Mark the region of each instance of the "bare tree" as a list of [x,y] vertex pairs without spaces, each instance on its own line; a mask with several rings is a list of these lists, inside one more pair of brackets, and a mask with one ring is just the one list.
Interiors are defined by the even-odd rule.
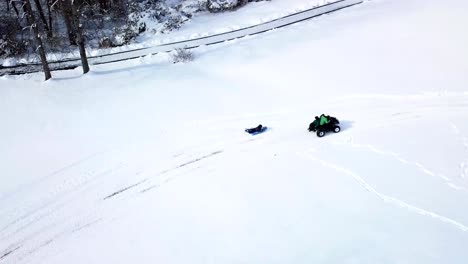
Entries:
[[76,36],[74,28],[74,26],[72,23],[72,14],[70,4],[71,3],[67,0],[60,0],[59,3],[62,14],[67,31],[67,33],[70,45],[74,45],[73,46],[77,45],[76,40]]
[[79,47],[81,62],[82,62],[83,72],[85,74],[89,72],[89,65],[86,53],[84,40],[82,32],[82,26],[79,20],[79,16],[78,9],[76,5],[76,2],[72,0],[69,1],[73,1],[71,7],[72,5],[72,11],[75,27],[76,25],[76,32],[77,42]]
[[49,28],[51,32],[53,32],[52,15],[52,6],[54,1],[50,0],[47,0],[46,2],[48,14],[48,18]]
[[83,73],[85,74],[89,72],[89,65],[86,53],[84,40],[82,32],[82,26],[79,20],[79,14],[77,5],[76,1],[70,0],[62,0],[62,4],[63,12],[65,20],[66,20],[68,16],[69,23],[68,28],[69,33],[75,37],[75,42],[78,46],[83,69]]
[[7,0],[7,2],[10,2],[12,7],[13,7],[14,10],[17,16],[18,18],[19,16],[19,11],[17,7],[16,6],[16,1],[12,0]]
[[48,38],[52,37],[52,32],[47,21],[41,4],[39,0],[34,0],[35,5],[37,10],[39,14],[39,16],[41,20],[45,31],[46,31],[47,35]]
[[45,80],[52,78],[49,66],[47,60],[45,51],[43,45],[40,33],[36,23],[35,19],[31,5],[30,0],[25,0],[23,3],[23,8],[29,25],[33,32],[37,47],[37,50],[39,53],[43,69],[45,76]]

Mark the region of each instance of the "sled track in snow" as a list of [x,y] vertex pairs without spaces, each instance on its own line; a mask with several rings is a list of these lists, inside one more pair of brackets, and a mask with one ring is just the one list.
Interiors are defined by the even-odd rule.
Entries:
[[[284,27],[323,15],[335,12],[339,10],[363,3],[364,0],[339,0],[334,2],[319,6],[276,19],[267,22],[244,28],[227,32],[188,40],[169,43],[156,46],[95,56],[88,57],[89,63],[93,65],[105,64],[110,63],[134,59],[151,54],[152,55],[163,52],[168,52],[178,48],[191,49],[206,45],[206,46],[213,45],[240,38],[260,34],[272,30]],[[40,63],[33,63],[31,64],[23,64],[12,66],[0,66],[0,76],[7,75],[18,75],[43,71]],[[56,61],[49,61],[49,66],[53,71],[60,70],[73,69],[81,65],[80,58],[75,58]]]
[[309,153],[296,153],[301,157],[317,162],[323,166],[334,170],[342,173],[346,175],[350,176],[366,190],[373,194],[384,202],[390,204],[399,208],[403,208],[409,211],[423,216],[430,217],[438,221],[451,225],[456,228],[464,232],[468,232],[468,227],[462,223],[443,215],[438,214],[434,212],[415,206],[404,201],[388,195],[384,194],[380,192],[368,183],[361,176],[356,173],[337,164],[331,163],[314,156]]

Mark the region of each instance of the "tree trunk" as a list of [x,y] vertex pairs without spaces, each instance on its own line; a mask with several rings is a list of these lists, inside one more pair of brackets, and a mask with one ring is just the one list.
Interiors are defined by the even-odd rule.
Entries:
[[25,0],[23,7],[26,15],[29,26],[32,28],[35,40],[37,45],[37,49],[39,53],[43,69],[45,76],[45,80],[47,80],[51,78],[51,74],[46,57],[46,55],[40,35],[39,30],[35,21],[35,17],[34,17],[31,5],[30,0]]
[[50,0],[47,0],[46,4],[47,4],[48,15],[48,19],[49,27],[50,31],[53,32],[53,23],[52,25],[53,19],[51,9],[51,5],[54,3]]
[[13,0],[11,3],[11,4],[17,16],[18,18],[19,16],[19,12],[16,6],[16,4]]
[[11,11],[10,10],[9,0],[5,0],[6,2],[7,12]]
[[42,6],[39,0],[34,0],[36,7],[37,11],[38,11],[40,18],[42,22],[48,38],[52,37],[52,33],[48,24],[45,16],[44,13]]
[[72,14],[70,4],[68,0],[62,0],[58,3],[60,3],[60,7],[63,16],[67,31],[70,44],[70,45],[74,46],[77,45],[76,40],[76,36],[72,19]]
[[83,72],[85,74],[89,72],[89,66],[85,48],[84,38],[83,38],[81,25],[79,21],[79,17],[78,10],[73,0],[68,0],[72,2],[73,3],[70,3],[72,14],[73,24],[75,25],[75,29],[76,39],[79,49],[81,61],[82,62]]

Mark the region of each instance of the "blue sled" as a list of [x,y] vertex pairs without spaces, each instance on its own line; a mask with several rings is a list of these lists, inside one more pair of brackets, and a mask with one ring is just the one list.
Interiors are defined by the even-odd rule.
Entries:
[[260,134],[264,132],[268,129],[268,127],[259,125],[259,126],[255,128],[245,129],[245,133],[246,132],[252,135],[256,135]]

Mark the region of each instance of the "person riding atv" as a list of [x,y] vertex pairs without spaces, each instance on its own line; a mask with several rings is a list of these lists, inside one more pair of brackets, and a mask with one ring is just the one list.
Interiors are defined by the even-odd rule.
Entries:
[[341,130],[338,119],[337,119],[328,115],[321,114],[320,118],[317,116],[315,116],[315,120],[309,125],[309,132],[314,131],[312,132],[317,132],[317,136],[319,137],[323,137],[324,136],[326,132],[332,131],[336,133],[340,132]]

